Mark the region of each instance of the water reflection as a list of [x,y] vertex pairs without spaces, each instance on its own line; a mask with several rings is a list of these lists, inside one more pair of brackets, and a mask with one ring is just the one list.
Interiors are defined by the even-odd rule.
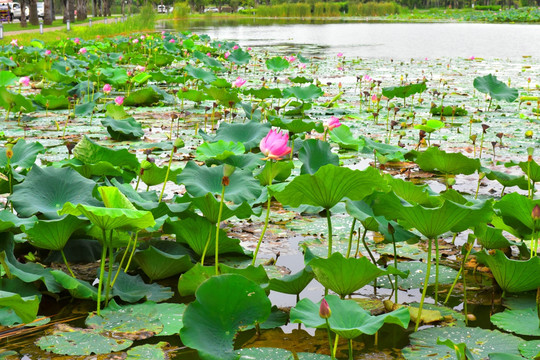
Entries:
[[176,23],[161,23],[160,28],[183,30],[188,29],[200,34],[205,33],[216,39],[238,41],[242,46],[261,47],[284,47],[292,52],[302,51],[312,56],[331,55],[341,51],[347,56],[370,58],[392,58],[396,59],[454,57],[517,58],[527,55],[540,57],[540,48],[532,45],[540,41],[540,25],[453,23],[438,24],[426,23],[396,23],[358,22],[352,19],[309,20],[265,19],[210,19],[189,20]]

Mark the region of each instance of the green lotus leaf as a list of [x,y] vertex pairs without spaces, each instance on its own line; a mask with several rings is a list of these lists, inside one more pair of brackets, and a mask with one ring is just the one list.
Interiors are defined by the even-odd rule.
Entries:
[[395,178],[387,173],[384,177],[392,189],[392,190],[395,195],[411,204],[417,204],[428,207],[436,206],[442,204],[442,199],[438,197],[432,196],[433,195],[428,185],[419,185],[399,178]]
[[189,75],[196,79],[200,80],[208,84],[211,83],[217,79],[213,72],[204,70],[205,69],[200,68],[196,68],[190,65],[186,65],[184,69],[187,73]]
[[303,163],[300,173],[303,174],[315,174],[323,165],[332,164],[339,167],[339,158],[337,154],[332,153],[329,143],[316,139],[309,139],[304,141],[302,147],[299,151],[298,156],[299,160]]
[[116,120],[111,118],[105,118],[100,121],[106,128],[112,139],[120,141],[123,140],[135,140],[140,138],[144,136],[144,132],[140,123],[136,121],[133,117],[131,117],[124,119],[120,120]]
[[270,279],[269,284],[269,289],[277,292],[296,295],[300,294],[304,289],[313,279],[314,275],[312,271],[307,271],[305,268],[300,271],[294,274],[286,275],[281,278],[274,278]]
[[99,145],[91,140],[86,136],[84,136],[73,150],[74,157],[85,164],[96,164],[100,162],[108,162],[123,169],[127,169],[134,172],[138,172],[140,166],[138,161],[136,155],[132,154],[126,149],[118,149],[116,150],[107,148]]
[[152,75],[149,74],[145,72],[140,72],[131,79],[133,83],[139,84],[140,85],[148,81],[148,80],[152,78]]
[[87,116],[92,115],[96,106],[96,103],[92,101],[88,101],[90,102],[82,103],[84,104],[75,105],[75,112],[74,110],[75,115],[80,116]]
[[330,139],[334,142],[338,144],[340,148],[344,149],[348,149],[358,151],[359,147],[363,145],[363,142],[357,138],[354,137],[350,129],[347,125],[342,124],[342,125],[330,131]]
[[125,97],[123,104],[125,106],[149,106],[158,102],[163,97],[156,90],[150,87],[145,88],[133,91],[128,95],[130,96]]
[[427,133],[432,133],[441,128],[444,128],[445,124],[442,121],[434,119],[430,119],[424,124],[419,124],[414,126],[414,129],[421,130],[423,130]]
[[275,197],[284,205],[289,205],[293,207],[304,205],[322,206],[326,209],[330,209],[346,197],[352,200],[360,200],[371,193],[376,189],[385,189],[386,185],[378,170],[370,167],[363,171],[354,170],[329,164],[321,167],[314,175],[306,174],[294,178],[292,182],[288,184],[282,192],[276,194]]
[[169,277],[189,270],[193,265],[186,248],[175,242],[169,241],[153,242],[146,250],[137,250],[133,258],[136,263],[152,281],[157,280],[164,279]]
[[382,89],[382,95],[390,99],[396,97],[404,99],[408,97],[425,91],[427,87],[425,82],[420,82],[422,83],[411,84],[400,86],[387,87]]
[[540,330],[538,314],[535,306],[534,308],[524,309],[506,309],[502,312],[497,313],[491,316],[490,321],[499,328],[506,331],[521,335],[534,336],[540,336]]
[[262,168],[260,173],[255,176],[260,181],[261,185],[266,186],[271,185],[270,183],[271,181],[282,182],[286,180],[291,174],[295,164],[291,161],[280,161],[274,162],[266,161],[264,167]]
[[489,180],[495,180],[499,182],[503,187],[508,187],[517,186],[523,190],[527,190],[528,186],[526,177],[522,175],[513,175],[502,172],[497,171],[482,167],[480,170],[480,172],[484,173]]
[[36,281],[42,281],[50,292],[57,293],[63,289],[55,280],[51,274],[50,270],[36,263],[29,262],[24,264],[17,261],[14,255],[14,246],[13,235],[10,233],[0,233],[0,254],[5,253],[4,260],[12,276],[16,277],[26,283],[32,283]]
[[23,230],[28,236],[28,241],[33,245],[39,248],[54,250],[62,250],[73,233],[83,225],[85,221],[73,216],[69,215],[60,219],[46,220],[40,220],[31,226],[22,228]]
[[55,110],[68,109],[70,106],[69,99],[64,96],[53,96],[55,95],[44,96],[40,94],[35,94],[34,101],[40,106],[49,110]]
[[[145,169],[140,177],[141,179],[146,185],[151,186],[162,184],[165,180],[167,174],[168,166],[159,167],[154,163],[150,163],[150,167]],[[169,174],[168,181],[172,181],[182,172],[182,168],[178,168],[174,169],[170,168]]]
[[[221,194],[222,190],[223,165],[209,168],[205,166],[199,166],[190,160],[186,165],[181,174],[177,176],[177,183],[185,185],[187,191],[191,196],[198,197],[204,196],[208,193],[215,194]],[[262,190],[257,180],[253,178],[251,172],[238,169],[229,177],[230,181],[229,185],[225,187],[225,199],[237,204],[253,201],[258,198]]]
[[[211,194],[207,194],[202,197],[193,198],[189,199],[194,206],[201,211],[205,218],[215,225],[218,220],[219,214],[220,202]],[[248,218],[252,215],[260,215],[260,212],[255,212],[251,206],[248,203],[244,202],[242,204],[236,205],[223,204],[221,218],[221,222],[235,216],[239,219],[244,219]]]
[[251,55],[247,52],[240,49],[235,49],[237,50],[232,51],[227,59],[230,62],[234,63],[238,65],[243,65],[248,64],[251,58]]
[[482,246],[487,249],[501,249],[509,247],[515,243],[509,241],[502,233],[503,230],[491,227],[486,224],[479,224],[474,227],[474,234],[477,238],[478,243]]
[[[117,296],[124,301],[132,303],[145,299],[148,301],[161,302],[170,299],[174,294],[171,290],[171,288],[162,286],[156,283],[152,284],[146,284],[139,275],[131,276],[121,271],[120,271],[112,291],[112,296]],[[106,271],[104,276],[108,276]]]
[[441,106],[434,106],[436,107],[431,107],[430,112],[433,115],[438,116],[436,115],[441,115],[441,111],[443,113],[442,115],[447,117],[456,116],[464,116],[468,115],[468,111],[463,107],[446,106],[445,105],[443,109]]
[[475,89],[482,93],[487,94],[493,99],[498,100],[503,100],[507,102],[513,102],[518,98],[519,94],[518,90],[513,88],[508,87],[505,83],[500,81],[493,74],[489,74],[482,77],[476,77],[473,82],[473,85]]
[[490,255],[484,250],[475,254],[478,262],[488,265],[499,286],[506,292],[522,292],[537,289],[540,285],[540,278],[529,275],[536,274],[540,269],[540,258],[535,257],[525,261],[508,259],[504,253],[499,250],[495,250],[494,254]]
[[241,101],[236,92],[228,89],[223,88],[219,88],[215,86],[205,89],[205,91],[210,97],[218,102],[225,107],[231,107],[231,103],[235,104]]
[[198,263],[185,273],[180,276],[178,283],[178,291],[181,296],[188,296],[193,295],[201,284],[208,279],[215,276],[215,266],[204,266]]
[[283,90],[284,97],[287,98],[293,97],[297,99],[302,101],[306,101],[313,100],[323,95],[323,90],[316,85],[312,84],[304,87],[288,87]]
[[[424,285],[426,270],[427,272],[427,264],[419,262],[401,262],[399,265],[399,270],[405,272],[409,273],[408,277],[403,279],[398,282],[399,287],[405,290],[412,289],[421,289]],[[452,284],[457,275],[457,271],[447,266],[439,265],[439,272],[438,281],[439,285],[445,285]],[[395,286],[385,276],[377,281],[377,285],[385,288],[391,289]],[[429,286],[435,284],[436,274],[431,272],[428,282]]]
[[72,297],[79,299],[90,299],[97,302],[97,288],[93,286],[89,283],[85,281],[78,279],[74,278],[60,270],[52,270],[51,273],[55,280],[65,289],[69,292]]
[[42,349],[56,354],[76,356],[77,355],[105,354],[126,349],[132,345],[133,341],[125,339],[114,339],[90,330],[74,329],[70,328],[67,332],[56,332],[55,334],[41,337],[34,343]]
[[2,87],[6,87],[15,83],[17,78],[16,74],[15,76],[11,71],[0,71],[0,86]]
[[288,61],[281,57],[276,56],[276,57],[271,58],[266,60],[266,67],[270,70],[276,72],[280,72],[288,68],[289,68],[290,65]]
[[115,120],[120,120],[125,119],[129,117],[129,114],[127,113],[122,105],[118,105],[114,103],[111,103],[106,106],[106,111],[105,115]]
[[103,71],[103,75],[107,76],[106,82],[110,83],[112,85],[121,85],[126,84],[129,79],[126,68],[119,67],[117,68],[112,68],[109,72]]
[[514,230],[511,232],[523,239],[531,236],[534,226],[534,222],[531,215],[533,209],[535,205],[540,206],[540,199],[536,200],[532,200],[525,196],[517,193],[511,193],[504,196],[502,199],[495,203],[494,208],[497,213],[502,219],[504,223]]
[[57,162],[52,165],[55,167],[69,167],[73,169],[86,178],[90,178],[97,176],[102,178],[107,177],[122,177],[126,181],[131,181],[135,176],[135,172],[126,171],[117,166],[113,165],[106,161],[100,161],[94,164],[86,164],[75,158],[67,159]]
[[526,341],[522,342],[519,346],[519,350],[522,356],[523,355],[525,358],[530,359],[536,359],[540,353],[540,340],[534,340],[530,341]]
[[178,92],[177,95],[180,99],[186,99],[194,102],[199,103],[205,100],[209,100],[210,98],[206,93],[201,91],[190,89],[186,91],[183,90]]
[[447,153],[437,147],[430,147],[429,149],[419,154],[415,162],[419,165],[422,170],[431,172],[438,171],[444,174],[462,174],[469,175],[475,173],[480,167],[480,161],[477,159],[472,159],[460,153]]
[[299,134],[309,132],[315,129],[317,131],[321,133],[325,130],[321,122],[307,121],[304,119],[284,119],[277,117],[270,121],[272,126],[281,128],[282,129],[287,130],[292,133]]
[[[372,316],[369,312],[363,309],[354,300],[341,300],[337,295],[327,295],[325,298],[331,310],[331,316],[327,319],[331,330],[338,335],[347,339],[353,339],[363,334],[373,335],[386,323],[391,323],[396,324],[406,329],[410,320],[410,315],[407,308],[401,308],[392,312],[376,316]],[[315,305],[310,299],[306,298],[300,301],[291,311],[290,317],[292,323],[303,323],[306,327],[319,328],[326,328],[326,324],[325,320],[319,316],[320,303]]]
[[[19,139],[12,149],[13,155],[9,163],[13,169],[28,169],[32,167],[36,161],[37,155],[45,152],[45,148],[38,142],[31,142],[27,143],[24,139]],[[0,151],[0,168],[6,167],[8,163],[5,151]]]
[[296,353],[298,360],[328,360],[332,358],[330,357],[332,356],[313,353],[299,352],[300,353]]
[[[195,50],[192,54],[193,58],[200,60],[202,63],[211,68],[214,70],[219,71],[225,70],[225,68],[221,62],[216,59],[205,54],[200,51]],[[230,54],[232,55],[234,52]]]
[[260,286],[244,277],[236,274],[226,274],[212,277],[203,283],[196,291],[196,300],[188,305],[183,318],[184,326],[180,332],[181,339],[186,346],[196,349],[201,357],[207,359],[219,359],[223,360],[234,359],[238,357],[234,352],[233,341],[237,331],[243,327],[258,322],[264,322],[270,314],[272,304]]
[[36,110],[31,101],[24,96],[20,94],[16,94],[9,91],[4,87],[0,87],[0,105],[5,109],[14,113],[19,112],[28,113]]
[[156,344],[149,344],[141,345],[131,348],[127,352],[127,356],[125,360],[150,359],[155,360],[167,360],[168,356],[166,350],[163,349],[169,345],[165,342],[160,342]]
[[373,140],[368,137],[359,136],[359,140],[363,142],[364,146],[362,149],[362,153],[369,154],[373,154],[375,150],[379,154],[384,155],[387,159],[387,161],[404,161],[404,150],[400,147],[382,143]]
[[293,353],[287,350],[279,348],[274,348],[267,347],[263,348],[243,348],[235,353],[241,357],[237,360],[295,360]]
[[530,177],[531,181],[535,182],[540,182],[540,165],[533,159],[530,160],[532,161],[523,161],[518,164],[518,165],[522,170],[522,171]]
[[283,97],[283,95],[280,89],[276,88],[271,88],[261,87],[263,88],[255,89],[249,89],[244,92],[247,95],[251,95],[259,99],[276,98],[278,99]]
[[0,232],[4,232],[8,230],[13,228],[28,227],[32,226],[34,223],[38,221],[37,217],[33,216],[29,218],[20,218],[9,210],[2,210],[0,213]]
[[7,326],[13,325],[14,321],[18,323],[30,323],[36,319],[40,301],[42,295],[33,286],[26,284],[17,278],[11,279],[4,279],[0,278],[0,309],[9,309],[9,312],[13,312],[16,316],[8,318],[0,317],[0,325]]
[[32,215],[41,213],[47,218],[53,219],[59,217],[57,211],[61,209],[64,204],[68,202],[74,202],[82,204],[95,205],[100,204],[92,196],[92,192],[96,184],[94,181],[84,178],[74,170],[69,168],[64,168],[58,169],[51,167],[42,168],[38,166],[33,166],[23,183],[14,186],[10,199],[15,209],[20,215],[28,217]]
[[390,266],[385,270],[379,268],[372,263],[367,257],[355,258],[345,258],[340,252],[335,252],[328,259],[320,258],[313,259],[309,263],[317,280],[326,288],[328,288],[343,297],[350,294],[368,284],[382,275],[397,274],[404,278],[408,275]]
[[437,338],[448,339],[457,344],[464,343],[469,350],[479,359],[486,359],[490,353],[503,352],[508,354],[519,355],[518,346],[523,340],[512,335],[494,331],[479,328],[459,327],[440,327],[421,330],[410,335],[411,345],[403,349],[403,356],[408,360],[415,360],[429,358],[452,358],[455,354],[454,349],[450,349],[445,345],[437,345]]
[[219,160],[224,160],[229,157],[233,155],[239,155],[245,153],[245,148],[242,143],[230,142],[226,142],[220,139],[219,141],[211,143],[206,142],[202,144],[197,148],[196,153],[196,159],[200,161],[205,161],[212,158]]
[[213,142],[221,140],[243,143],[246,151],[249,151],[253,148],[258,146],[260,142],[268,133],[271,127],[270,123],[263,124],[251,121],[244,124],[233,124],[221,123],[219,128],[217,130],[215,136],[208,135],[201,130],[198,131],[205,141],[209,142]]

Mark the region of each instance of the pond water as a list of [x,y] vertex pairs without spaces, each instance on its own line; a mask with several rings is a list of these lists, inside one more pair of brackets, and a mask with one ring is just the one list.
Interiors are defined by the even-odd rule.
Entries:
[[524,56],[540,56],[540,48],[534,45],[540,41],[540,25],[457,23],[401,23],[359,22],[351,19],[319,20],[247,19],[229,20],[215,19],[175,23],[164,23],[159,27],[188,29],[199,34],[207,34],[214,39],[237,41],[241,46],[262,47],[281,47],[293,53],[301,52],[313,56],[327,56],[341,52],[350,57],[408,59],[450,57],[459,57],[506,58],[515,59]]

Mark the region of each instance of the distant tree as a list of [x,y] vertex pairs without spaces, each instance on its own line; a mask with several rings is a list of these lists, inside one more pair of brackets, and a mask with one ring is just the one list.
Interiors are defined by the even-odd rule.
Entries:
[[35,25],[39,25],[39,20],[37,8],[37,1],[35,0],[29,0],[29,20],[30,24]]

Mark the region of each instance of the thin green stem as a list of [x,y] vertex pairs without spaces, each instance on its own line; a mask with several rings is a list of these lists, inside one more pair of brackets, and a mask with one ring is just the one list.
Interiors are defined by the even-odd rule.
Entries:
[[452,285],[445,299],[444,303],[445,305],[448,301],[459,278],[463,272],[466,261],[471,252],[473,248],[474,247],[470,246],[469,249],[466,254],[464,259],[463,260],[457,275],[456,276]]
[[328,339],[329,343],[330,352],[332,359],[333,360],[335,359],[333,355],[334,353],[332,343],[331,332],[329,323],[328,319],[325,319],[326,323]]
[[215,274],[219,276],[219,255],[218,257],[219,251],[219,235],[220,225],[223,209],[225,190],[226,186],[222,184],[222,189],[218,217],[216,227],[215,249]]
[[353,360],[354,359],[353,356],[353,352],[352,339],[348,339],[348,344],[349,356],[349,360]]
[[209,242],[210,244],[212,232],[210,230],[208,236],[202,255],[201,258],[201,265],[204,266],[204,262],[208,247],[209,247]]
[[439,269],[439,244],[438,239],[435,239],[436,259],[436,264],[435,283],[435,302],[437,305],[438,301],[438,289]]
[[361,236],[360,232],[360,228],[358,232],[358,233],[355,256],[353,257],[357,258],[359,253],[359,245],[361,237],[364,239],[366,235],[367,231],[368,230],[364,228],[363,234]]
[[332,229],[331,214],[330,209],[326,209],[326,213],[328,229],[328,258],[331,256],[332,252],[332,239],[333,241],[332,233]]
[[133,257],[137,247],[138,236],[138,232],[135,238],[132,250],[129,258],[125,268],[124,269],[124,273],[126,273],[127,272],[129,268]]
[[336,357],[337,350],[339,338],[339,336],[340,335],[336,334],[334,340],[334,345],[332,355],[332,359],[335,359]]
[[260,237],[258,241],[256,249],[253,256],[252,265],[255,266],[255,264],[258,252],[268,226],[270,213],[271,201],[272,196],[268,193],[267,207],[264,226],[261,233]]
[[[102,252],[100,268],[100,272],[98,288],[97,310],[97,315],[99,316],[100,315],[101,295],[102,291],[103,279],[105,267],[106,254],[107,248],[105,244],[105,242],[103,242],[102,248]],[[102,229],[103,240],[104,239],[106,238],[106,233],[104,229]]]
[[[396,244],[394,236],[394,233],[391,233],[392,237],[393,248],[394,254],[394,265],[397,271],[398,268],[398,266],[397,251]],[[394,301],[397,305],[398,301],[398,276],[396,273],[394,276],[395,297],[395,301]]]
[[421,320],[421,316],[424,302],[427,291],[431,267],[431,255],[432,243],[433,239],[429,238],[428,240],[428,244],[427,263],[426,261],[427,267],[426,274],[423,289],[420,303],[416,321],[415,328],[415,332],[417,331]]
[[173,145],[173,149],[171,151],[170,158],[168,164],[166,175],[163,183],[163,187],[159,198],[158,202],[161,202],[163,196],[165,191],[166,183],[168,182],[168,178],[170,173],[171,163],[172,165],[172,161],[174,154],[175,148]]
[[109,242],[108,246],[109,252],[109,262],[106,286],[105,306],[107,306],[108,305],[109,297],[111,286],[110,287],[112,276],[112,269],[114,261],[114,257],[112,244],[113,236],[113,230],[111,230],[109,234]]
[[353,218],[353,220],[350,231],[349,237],[348,250],[347,248],[346,258],[349,258],[352,246],[352,238],[354,233],[354,229],[356,224],[356,218]]
[[[130,244],[131,246],[132,237],[130,236],[128,243],[124,251],[121,261],[114,277],[111,284],[111,287],[113,287],[120,272],[124,263],[126,257],[129,250]],[[136,238],[138,235],[138,233],[136,233],[135,236]]]
[[63,249],[59,251],[60,252],[62,256],[64,262],[68,270],[73,278],[77,278],[76,277],[70,267],[67,260],[64,252]]

